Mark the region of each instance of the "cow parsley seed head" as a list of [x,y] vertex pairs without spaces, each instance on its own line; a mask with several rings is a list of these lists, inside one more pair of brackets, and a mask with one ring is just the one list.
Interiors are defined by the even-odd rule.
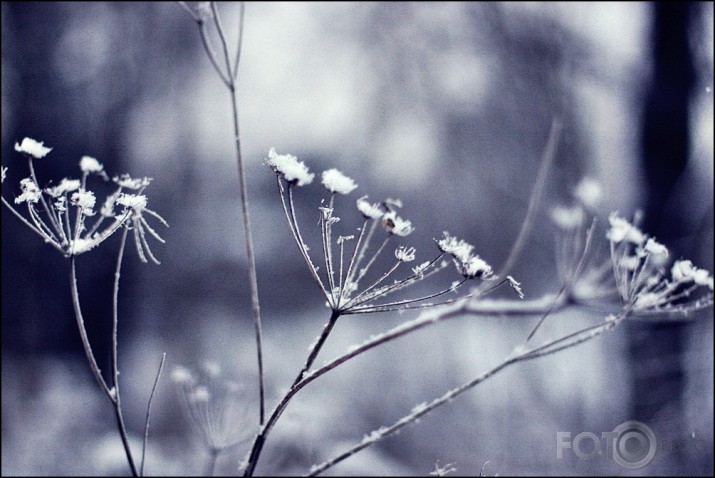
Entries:
[[460,262],[467,262],[472,255],[474,246],[449,234],[446,230],[443,233],[445,237],[439,240],[435,239],[439,249],[443,252],[451,255]]
[[42,158],[48,154],[53,148],[44,147],[43,142],[39,142],[31,138],[25,137],[21,144],[15,143],[14,149],[19,152],[25,153],[37,159]]
[[122,175],[113,177],[112,180],[120,187],[129,189],[136,190],[140,189],[149,185],[152,180],[152,178],[145,177],[141,178],[133,178],[128,174],[122,174]]
[[607,238],[614,243],[619,243],[625,240],[626,241],[635,244],[642,244],[645,240],[646,237],[641,230],[626,220],[620,217],[614,211],[609,217],[610,228],[607,234]]
[[477,255],[475,255],[458,265],[458,268],[460,272],[465,278],[472,279],[478,278],[487,279],[493,274],[492,267]]
[[141,213],[141,212],[147,205],[147,197],[143,195],[127,194],[121,193],[116,200],[116,203],[120,205],[133,210],[137,214]]
[[81,187],[81,181],[72,179],[63,178],[59,184],[54,187],[44,189],[51,196],[56,198],[65,194],[66,193],[76,191]]
[[82,213],[88,216],[92,216],[95,214],[93,210],[96,202],[96,198],[93,192],[81,189],[71,195],[71,201],[72,205],[80,207],[82,211]]
[[308,168],[303,162],[297,160],[295,156],[288,154],[282,155],[277,153],[275,148],[271,148],[268,153],[268,157],[264,159],[264,163],[273,169],[273,171],[289,183],[299,186],[310,184],[313,180],[315,175],[313,173],[309,173]]
[[378,219],[382,217],[383,213],[381,206],[377,203],[370,203],[367,199],[368,196],[363,196],[356,201],[357,208],[365,219]]
[[346,195],[356,189],[357,185],[354,180],[345,175],[337,169],[333,168],[323,172],[321,176],[323,185],[331,192]]
[[559,228],[563,230],[571,230],[579,228],[583,223],[585,216],[584,209],[580,206],[576,205],[571,207],[557,206],[551,209],[550,215],[552,220],[556,225]]
[[600,183],[594,179],[586,177],[581,180],[574,190],[574,197],[582,204],[591,209],[595,208],[601,201],[603,193]]
[[183,366],[178,365],[173,368],[171,375],[171,380],[178,384],[189,384],[194,382],[194,378],[190,370]]
[[20,181],[20,186],[22,190],[22,194],[15,199],[15,203],[19,204],[23,202],[33,203],[37,203],[39,201],[41,193],[39,188],[35,182],[30,178],[25,178]]
[[395,251],[395,257],[401,262],[412,262],[415,258],[415,248],[413,247],[407,248],[403,246],[399,246]]
[[402,237],[404,237],[410,234],[414,231],[414,227],[412,226],[411,221],[400,218],[395,211],[387,211],[382,217],[382,224],[384,228],[388,233]]
[[669,254],[667,247],[660,243],[659,243],[652,238],[648,238],[644,247],[645,252],[656,256],[660,256],[664,258],[667,258]]
[[103,171],[103,166],[96,158],[89,156],[83,156],[80,161],[80,169],[85,173],[99,173]]

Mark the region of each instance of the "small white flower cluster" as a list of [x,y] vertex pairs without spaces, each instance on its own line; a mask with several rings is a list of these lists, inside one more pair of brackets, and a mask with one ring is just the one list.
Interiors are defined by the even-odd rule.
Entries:
[[[406,237],[414,231],[412,222],[399,216],[396,209],[402,207],[401,200],[387,199],[381,203],[370,203],[367,195],[357,199],[356,206],[363,220],[349,262],[345,261],[345,242],[354,236],[339,236],[336,242],[340,253],[333,253],[333,228],[341,219],[333,214],[336,195],[348,195],[358,187],[355,181],[335,168],[324,171],[321,175],[321,182],[330,193],[329,203],[319,207],[323,258],[325,265],[325,277],[321,277],[310,256],[308,247],[303,240],[295,211],[293,191],[296,187],[309,184],[313,178],[306,165],[290,154],[280,155],[272,147],[264,161],[277,175],[279,190],[285,214],[297,245],[313,277],[325,296],[328,307],[338,314],[350,314],[400,310],[438,305],[438,303],[416,303],[443,295],[455,290],[469,279],[489,279],[493,274],[491,266],[472,252],[473,246],[448,236],[438,242],[441,252],[434,260],[425,262],[412,269],[412,274],[403,279],[389,283],[387,279],[404,263],[413,262],[416,257],[415,248],[400,245],[393,251],[397,262],[367,287],[361,288],[360,283],[366,276],[390,239]],[[418,298],[378,304],[374,302],[420,281],[445,268],[449,262],[439,260],[445,252],[451,254],[463,279],[436,293]],[[371,240],[380,226],[386,234],[380,246],[368,255]],[[507,281],[520,293],[517,282],[512,280]],[[282,179],[287,183],[287,192],[283,184]]]
[[174,367],[171,373],[171,379],[174,383],[183,405],[183,409],[188,420],[198,431],[206,446],[215,451],[219,451],[240,442],[252,433],[248,425],[246,403],[242,396],[240,387],[237,382],[224,378],[220,365],[212,361],[205,361],[197,370],[193,371],[184,366],[178,365]]
[[474,246],[449,234],[447,231],[443,231],[444,239],[435,240],[441,252],[451,255],[458,270],[465,278],[470,279],[480,278],[488,281],[493,274],[492,267],[478,255],[473,253]]
[[[102,164],[95,158],[83,155],[79,163],[82,179],[63,178],[58,185],[40,189],[32,164],[33,159],[44,158],[52,149],[30,138],[24,138],[21,144],[15,144],[15,150],[24,154],[29,158],[31,176],[20,181],[21,194],[14,199],[15,204],[26,204],[30,220],[26,219],[3,198],[3,204],[48,243],[68,257],[75,256],[95,248],[123,226],[128,227],[131,222],[139,256],[142,261],[147,262],[147,256],[155,263],[159,263],[150,251],[146,236],[147,232],[161,242],[165,242],[148,224],[141,213],[146,212],[155,217],[166,226],[166,222],[159,215],[147,208],[147,197],[141,193],[151,183],[149,178],[134,179],[127,175],[112,178],[117,185],[116,191],[107,197],[101,209],[101,214],[91,227],[87,227],[86,220],[96,214],[95,208],[97,200],[95,193],[87,188],[87,182],[90,175],[95,175],[108,180]],[[68,205],[74,206],[76,210],[73,222]],[[135,190],[137,194],[126,194],[122,191],[126,188]],[[111,223],[100,229],[105,219],[112,219]],[[122,207],[122,212],[115,214],[114,209],[117,205]],[[2,167],[3,182],[8,168]]]
[[612,213],[609,218],[610,228],[607,234],[611,247],[611,254],[617,286],[626,310],[641,314],[668,312],[687,313],[713,304],[713,276],[706,270],[695,267],[690,260],[676,260],[670,270],[670,278],[662,266],[666,263],[669,253],[667,247],[641,231],[638,227],[621,217],[616,213]]

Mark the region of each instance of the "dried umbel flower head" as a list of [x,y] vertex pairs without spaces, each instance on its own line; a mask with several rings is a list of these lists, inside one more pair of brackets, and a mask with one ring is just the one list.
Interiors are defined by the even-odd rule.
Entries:
[[216,452],[241,442],[250,436],[253,431],[247,419],[247,407],[248,401],[243,396],[242,391],[237,382],[226,378],[220,366],[215,362],[209,361],[202,364],[195,370],[179,365],[172,370],[171,376],[183,405],[183,410],[187,418],[193,427],[197,429],[202,440],[209,449]]
[[614,273],[618,289],[626,311],[639,315],[649,315],[663,313],[674,313],[685,314],[713,305],[713,278],[709,271],[695,267],[690,260],[678,260],[671,266],[669,275],[661,266],[668,260],[669,252],[666,246],[649,237],[628,221],[613,213],[610,217],[611,227],[607,235],[611,245],[611,254]]
[[[423,302],[456,290],[469,279],[490,279],[493,275],[492,268],[479,256],[472,253],[473,246],[448,235],[437,243],[441,252],[432,260],[413,267],[403,279],[391,279],[405,268],[401,265],[416,260],[416,249],[405,245],[399,245],[394,251],[395,262],[385,271],[379,274],[364,287],[363,282],[372,274],[379,257],[390,240],[400,240],[415,231],[411,222],[397,215],[396,208],[402,207],[402,200],[388,199],[381,203],[370,203],[364,195],[355,202],[363,222],[351,253],[345,253],[346,245],[353,235],[339,235],[337,241],[333,242],[333,230],[341,219],[336,216],[336,196],[351,193],[357,186],[354,181],[336,169],[329,169],[322,174],[322,183],[331,193],[328,203],[319,207],[324,273],[320,273],[310,256],[309,248],[305,243],[295,212],[294,189],[301,183],[286,177],[286,169],[296,168],[303,172],[309,169],[304,165],[297,166],[295,158],[290,155],[278,155],[271,149],[265,163],[278,174],[278,184],[284,211],[296,243],[311,274],[325,296],[327,306],[331,308],[335,315],[381,312],[439,305],[447,302]],[[464,278],[434,293],[421,297],[390,302],[379,302],[384,298],[425,279],[446,268],[449,263],[441,258],[445,252],[452,255],[458,271]],[[383,233],[383,239],[376,248],[371,248],[371,243],[381,229]],[[508,283],[517,290],[519,283],[510,278],[501,282]],[[287,184],[287,189],[283,185],[283,179]]]
[[268,153],[268,156],[264,159],[264,163],[268,166],[281,178],[290,184],[301,186],[310,184],[313,180],[315,175],[313,173],[309,173],[308,168],[303,162],[298,161],[295,156],[288,154],[281,155],[276,152],[275,148],[271,148]]
[[[147,197],[141,193],[150,182],[150,178],[134,179],[126,175],[114,178],[118,188],[106,197],[95,221],[91,226],[87,224],[87,219],[96,215],[95,207],[97,203],[96,193],[88,187],[88,178],[92,175],[99,176],[104,180],[109,180],[102,165],[95,157],[83,156],[79,163],[81,179],[64,178],[55,186],[48,187],[43,190],[39,187],[32,161],[49,153],[52,148],[45,148],[41,143],[26,137],[21,144],[16,144],[15,149],[28,157],[31,176],[20,181],[21,193],[14,200],[15,204],[27,204],[29,220],[25,218],[3,198],[3,204],[46,242],[69,258],[91,250],[103,242],[122,227],[127,227],[131,224],[140,259],[146,263],[148,257],[157,264],[158,262],[151,252],[146,238],[147,232],[161,242],[165,242],[148,224],[143,213],[153,216],[166,226],[164,219],[147,208]],[[135,190],[136,194],[127,195],[123,192],[124,188]],[[123,207],[119,214],[115,213],[115,206]]]

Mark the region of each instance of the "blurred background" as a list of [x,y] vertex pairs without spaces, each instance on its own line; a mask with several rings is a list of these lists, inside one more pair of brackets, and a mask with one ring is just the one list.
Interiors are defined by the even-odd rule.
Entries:
[[[357,221],[353,200],[367,193],[372,201],[398,197],[417,230],[403,242],[416,247],[419,262],[430,259],[444,229],[476,245],[476,251],[497,269],[504,264],[521,226],[553,118],[562,118],[563,130],[528,245],[513,271],[529,299],[559,291],[549,207],[568,202],[582,177],[597,179],[604,192],[598,208],[602,226],[611,209],[627,217],[643,209],[643,229],[668,246],[672,255],[713,271],[713,3],[309,3],[247,3],[238,87],[241,130],[257,256],[269,410],[289,386],[329,313],[290,236],[272,172],[261,163],[269,148],[298,156],[316,173],[334,167],[355,179],[360,189],[335,203],[346,235]],[[150,475],[196,475],[202,472],[207,453],[181,410],[181,401],[167,373],[177,364],[196,367],[208,360],[220,364],[224,376],[241,383],[248,419],[238,424],[249,437],[255,430],[257,376],[229,96],[203,52],[196,25],[176,2],[2,2],[2,165],[9,168],[2,195],[12,203],[28,165],[12,146],[27,135],[54,149],[35,165],[41,183],[77,176],[79,157],[90,154],[103,163],[110,175],[152,176],[148,206],[169,221],[169,230],[150,220],[167,244],[151,243],[161,266],[141,263],[129,243],[120,291],[119,357],[127,426],[139,449],[147,401],[162,351],[167,353],[166,369],[155,398],[146,468]],[[341,475],[424,475],[449,462],[463,475],[484,474],[713,475],[713,314],[712,307],[681,323],[632,322],[599,340],[538,361],[515,366],[330,471]],[[112,411],[91,377],[74,321],[69,286],[69,262],[2,208],[2,475],[128,474]],[[431,327],[361,356],[310,385],[296,397],[269,438],[258,474],[300,474],[361,440],[364,435],[500,363],[539,318],[469,316]],[[572,454],[556,459],[557,431],[607,433],[626,420],[642,420],[652,428],[662,446],[651,465],[631,472],[602,457],[583,462]],[[92,345],[104,370],[110,367],[112,285],[118,236],[77,259],[82,306]],[[341,318],[316,365],[417,313],[360,315]],[[326,194],[318,182],[299,190],[297,201],[304,236],[318,246],[317,208]],[[552,316],[547,333],[561,333],[602,320],[606,309],[573,307]],[[220,456],[217,473],[234,474],[250,443],[246,440]],[[219,4],[232,48],[236,43],[239,9],[235,3]]]

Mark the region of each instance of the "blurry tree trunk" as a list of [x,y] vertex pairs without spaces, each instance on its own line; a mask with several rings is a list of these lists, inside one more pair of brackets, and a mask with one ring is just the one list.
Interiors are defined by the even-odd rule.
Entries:
[[[641,147],[644,174],[647,189],[643,229],[666,244],[680,234],[688,212],[682,208],[684,201],[670,202],[675,183],[683,176],[689,156],[690,127],[688,109],[691,92],[694,82],[694,68],[688,41],[689,25],[697,7],[691,3],[659,3],[651,3],[653,18],[651,36],[653,72],[646,93],[642,128]],[[629,346],[631,365],[632,406],[630,419],[653,423],[662,419],[667,420],[672,432],[681,433],[674,428],[683,425],[683,405],[682,394],[685,384],[684,362],[686,358],[684,348],[688,323],[635,324],[629,331]],[[681,208],[669,207],[677,203]]]

